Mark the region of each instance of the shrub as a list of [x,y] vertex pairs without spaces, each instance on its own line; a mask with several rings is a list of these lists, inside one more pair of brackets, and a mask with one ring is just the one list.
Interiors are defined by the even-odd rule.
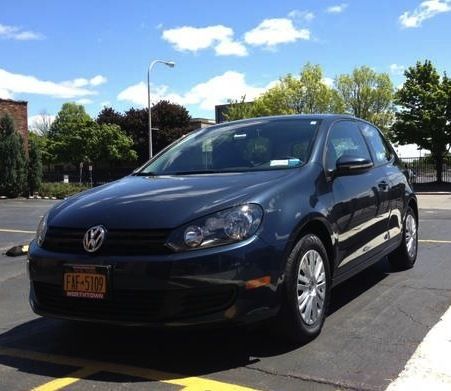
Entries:
[[12,118],[8,115],[6,115],[0,119],[0,194],[10,197],[17,197],[25,190],[27,177],[26,172],[26,159],[24,150],[22,137],[16,132]]
[[39,191],[39,195],[43,197],[55,197],[61,199],[67,197],[85,190],[89,189],[90,187],[86,185],[81,185],[73,183],[42,183]]

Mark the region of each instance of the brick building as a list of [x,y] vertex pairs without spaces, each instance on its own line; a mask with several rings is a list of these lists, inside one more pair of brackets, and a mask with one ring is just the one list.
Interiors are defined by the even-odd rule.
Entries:
[[29,102],[23,101],[16,101],[8,99],[0,99],[0,118],[7,114],[9,114],[13,118],[16,131],[22,136],[24,143],[25,148],[27,149],[28,143],[28,120],[27,103]]

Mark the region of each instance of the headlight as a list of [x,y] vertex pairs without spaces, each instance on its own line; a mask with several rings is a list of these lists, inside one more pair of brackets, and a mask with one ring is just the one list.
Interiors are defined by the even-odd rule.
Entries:
[[263,216],[263,211],[261,207],[255,204],[248,204],[228,209],[197,220],[181,227],[177,229],[171,234],[167,244],[173,249],[177,251],[183,251],[218,246],[232,243],[244,240],[254,235],[261,223]]
[[44,215],[39,224],[37,230],[36,234],[36,238],[35,238],[38,245],[41,247],[44,242],[47,230],[47,218],[48,214]]

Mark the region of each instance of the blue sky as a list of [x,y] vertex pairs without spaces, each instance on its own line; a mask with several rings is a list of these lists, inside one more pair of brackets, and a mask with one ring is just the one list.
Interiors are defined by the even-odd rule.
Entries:
[[106,104],[120,111],[146,104],[146,75],[148,63],[153,59],[174,60],[177,67],[170,69],[159,63],[153,70],[151,77],[153,99],[166,98],[186,106],[193,117],[214,118],[214,105],[245,95],[251,99],[262,92],[282,75],[298,72],[307,61],[322,65],[329,82],[338,74],[350,72],[355,66],[369,65],[379,72],[389,72],[395,85],[403,83],[402,70],[420,60],[431,59],[440,71],[451,73],[451,0],[341,0],[253,1],[248,0],[219,2],[207,1],[140,0],[116,1],[15,1],[2,1],[0,16],[0,97],[28,100],[30,118],[44,111],[53,116],[65,101],[77,101],[85,105],[87,111],[94,117]]

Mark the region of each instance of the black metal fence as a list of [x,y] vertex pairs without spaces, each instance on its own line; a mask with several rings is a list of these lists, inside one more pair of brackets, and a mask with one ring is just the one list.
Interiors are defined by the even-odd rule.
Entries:
[[[427,156],[419,158],[401,158],[406,168],[411,170],[412,180],[415,184],[437,182],[437,176],[435,164],[431,157]],[[92,181],[93,185],[98,185],[119,179],[131,173],[136,167],[96,168],[94,167],[92,173]],[[59,169],[51,171],[43,171],[43,182],[63,182],[66,174],[70,183],[80,183],[80,170],[65,170]],[[443,182],[451,183],[451,157],[445,157],[443,163],[443,169],[442,178]],[[87,184],[91,183],[91,172],[85,168],[82,173],[81,178],[81,182]]]
[[43,182],[50,182],[54,183],[59,182],[63,182],[66,175],[69,183],[79,183],[90,184],[91,182],[95,186],[99,185],[119,179],[133,172],[137,167],[125,167],[104,169],[106,168],[97,169],[94,167],[92,171],[85,169],[81,172],[81,176],[79,170],[63,170],[43,171]]
[[[434,160],[429,156],[418,158],[400,158],[406,167],[411,170],[412,178],[413,183],[429,183],[437,181],[437,174]],[[451,182],[451,157],[446,157],[443,162],[443,166],[442,179],[443,182]]]

